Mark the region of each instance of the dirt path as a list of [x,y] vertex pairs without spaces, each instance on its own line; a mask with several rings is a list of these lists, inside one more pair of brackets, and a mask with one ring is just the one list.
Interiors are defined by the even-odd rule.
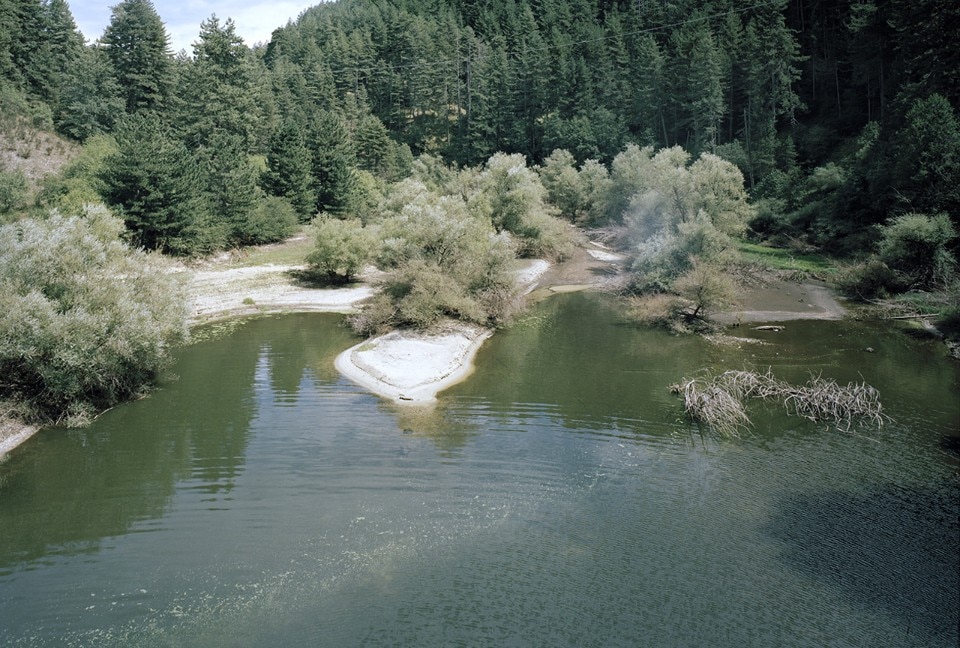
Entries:
[[534,298],[541,298],[558,293],[592,289],[611,289],[623,282],[625,257],[598,243],[590,242],[582,247],[577,247],[572,255],[561,263],[553,265],[540,278],[536,289],[533,293]]

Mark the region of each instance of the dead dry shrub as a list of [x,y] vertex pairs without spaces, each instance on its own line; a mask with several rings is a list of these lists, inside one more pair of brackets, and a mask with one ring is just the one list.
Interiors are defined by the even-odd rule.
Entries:
[[814,374],[805,385],[793,385],[777,379],[769,369],[764,373],[753,371],[727,371],[715,376],[708,372],[694,378],[685,378],[679,383],[670,386],[671,391],[683,397],[685,413],[693,421],[706,426],[722,437],[738,437],[741,430],[751,426],[745,407],[749,400],[780,401],[790,415],[801,416],[815,422],[827,421],[847,431],[855,424],[881,427],[887,417],[883,413],[878,391],[865,383],[849,383],[844,386]]

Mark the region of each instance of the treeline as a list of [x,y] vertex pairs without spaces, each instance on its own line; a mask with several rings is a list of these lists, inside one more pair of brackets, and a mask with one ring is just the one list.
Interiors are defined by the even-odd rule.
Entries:
[[296,23],[276,31],[264,54],[269,67],[342,96],[361,97],[394,137],[417,153],[430,152],[460,164],[478,164],[497,151],[518,152],[537,164],[559,147],[570,151],[580,163],[592,158],[608,164],[627,142],[663,148],[680,145],[695,156],[707,150],[740,166],[755,198],[766,200],[754,231],[779,240],[803,240],[844,254],[868,249],[876,235],[869,227],[902,212],[949,213],[957,223],[960,170],[957,114],[960,58],[946,35],[960,28],[960,7],[951,1],[783,0],[750,3],[719,0],[440,2],[433,0],[370,2],[348,0],[309,9]]
[[[411,159],[409,151],[392,141],[384,127],[363,104],[345,97],[333,104],[299,95],[293,102],[309,105],[295,116],[283,99],[282,79],[266,66],[262,50],[255,51],[244,45],[231,21],[212,17],[203,22],[191,55],[171,53],[165,29],[150,0],[127,0],[114,7],[110,23],[97,43],[84,45],[65,2],[4,0],[0,8],[0,99],[8,132],[24,125],[53,130],[87,145],[80,158],[57,177],[50,178],[38,192],[37,206],[41,211],[102,201],[125,220],[133,244],[174,254],[200,254],[229,246],[267,242],[284,238],[300,223],[311,221],[319,212],[345,213],[374,176],[389,180],[407,173]],[[0,188],[7,214],[22,208],[26,184],[13,169],[3,170]]]
[[[124,0],[114,8],[110,24],[96,44],[84,45],[63,0],[1,0],[0,10],[0,73],[4,114],[19,114],[81,142],[108,134],[115,149],[87,173],[97,195],[123,217],[137,244],[181,254],[201,253],[223,246],[276,239],[318,214],[355,215],[384,184],[408,176],[413,158],[428,153],[458,166],[481,165],[497,152],[523,154],[531,164],[543,164],[557,148],[570,152],[576,163],[608,165],[627,144],[713,153],[739,166],[758,211],[747,233],[779,244],[814,245],[836,253],[862,255],[875,249],[880,225],[904,214],[946,215],[956,229],[960,211],[960,130],[957,117],[959,55],[946,36],[960,25],[960,6],[949,0],[760,0],[751,4],[729,0],[513,0],[501,2],[438,0],[342,0],[313,7],[253,49],[243,44],[230,20],[206,19],[191,53],[171,54],[163,25],[149,0]],[[0,184],[0,206],[19,204],[6,198],[20,186],[8,173]],[[47,187],[43,207],[55,206],[64,187]]]

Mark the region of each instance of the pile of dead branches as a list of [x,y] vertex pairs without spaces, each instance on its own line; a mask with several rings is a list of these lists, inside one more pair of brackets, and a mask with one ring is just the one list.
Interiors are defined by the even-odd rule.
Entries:
[[695,422],[705,425],[721,436],[738,437],[741,430],[750,427],[750,420],[746,410],[746,403],[752,399],[781,402],[789,414],[801,416],[815,422],[826,421],[848,431],[853,424],[881,426],[885,419],[877,390],[865,383],[850,383],[844,386],[818,375],[812,376],[805,385],[798,386],[778,380],[769,369],[762,373],[754,371],[727,371],[715,376],[706,372],[699,377],[687,378],[670,387],[671,391],[683,396],[686,415]]

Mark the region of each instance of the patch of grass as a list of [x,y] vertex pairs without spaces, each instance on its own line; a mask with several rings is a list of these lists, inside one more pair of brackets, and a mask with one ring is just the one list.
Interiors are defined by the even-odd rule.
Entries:
[[811,275],[829,275],[837,272],[837,265],[831,260],[819,254],[807,252],[800,252],[786,248],[775,248],[748,242],[742,241],[738,243],[738,248],[744,260],[748,262],[760,263],[777,270],[806,272]]
[[315,246],[315,237],[312,229],[308,226],[303,228],[292,237],[283,242],[279,243],[243,248],[238,251],[235,259],[228,265],[232,267],[246,267],[266,265],[301,265],[305,263],[306,258],[313,250]]

